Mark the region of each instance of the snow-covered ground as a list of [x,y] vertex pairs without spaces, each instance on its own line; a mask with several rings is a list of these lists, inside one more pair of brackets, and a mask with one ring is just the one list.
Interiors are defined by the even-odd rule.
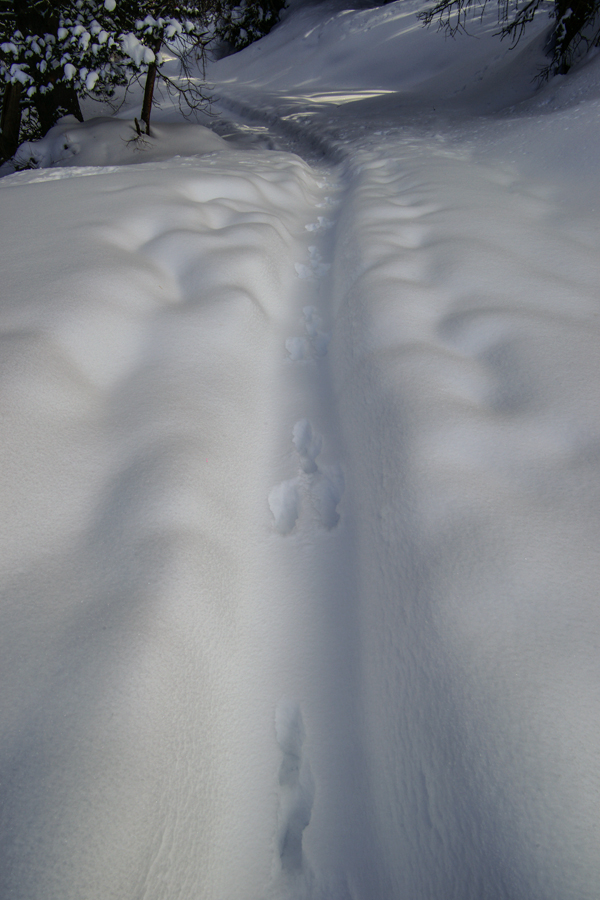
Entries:
[[600,890],[600,225],[600,56],[539,88],[534,83],[548,21],[541,18],[515,51],[497,40],[492,14],[455,42],[418,25],[414,0],[354,11],[338,0],[311,5],[296,1],[272,35],[241,53],[213,64],[208,72],[217,100],[204,125],[186,124],[165,105],[150,139],[134,141],[132,104],[112,119],[60,124],[42,143],[22,150],[42,167],[0,179],[2,485],[0,647],[0,898],[25,900],[597,900]]

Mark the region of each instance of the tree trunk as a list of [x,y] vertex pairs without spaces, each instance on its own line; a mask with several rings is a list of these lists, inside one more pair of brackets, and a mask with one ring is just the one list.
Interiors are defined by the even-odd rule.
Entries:
[[144,95],[141,115],[141,119],[145,124],[146,135],[150,135],[150,121],[153,99],[154,87],[156,79],[157,69],[156,63],[154,62],[149,65],[146,77]]
[[60,81],[54,85],[53,89],[44,94],[36,93],[34,103],[39,119],[42,134],[46,134],[49,129],[54,126],[61,116],[71,114],[81,122],[83,118],[77,94],[72,86]]
[[145,123],[146,129],[146,134],[150,136],[150,122],[153,100],[154,90],[158,68],[157,66],[156,59],[162,45],[162,39],[159,39],[152,49],[155,55],[155,61],[149,64],[145,82],[144,96],[140,119]]
[[10,83],[5,86],[2,105],[0,143],[0,162],[11,158],[16,151],[19,144],[19,136],[21,116],[20,98],[23,86],[19,83]]
[[[46,133],[62,115],[72,114],[80,121],[84,121],[77,94],[73,86],[63,81],[62,66],[49,75],[53,87],[42,95],[39,91],[34,95],[33,102],[39,121],[42,134]],[[60,5],[56,0],[42,3],[31,0],[13,0],[16,24],[24,35],[45,34],[56,35],[59,24],[58,14]]]

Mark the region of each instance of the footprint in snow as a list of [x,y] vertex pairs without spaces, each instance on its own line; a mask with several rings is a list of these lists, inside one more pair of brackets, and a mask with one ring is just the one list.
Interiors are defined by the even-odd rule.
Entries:
[[311,424],[306,418],[295,423],[292,434],[294,446],[300,458],[300,464],[304,473],[309,476],[307,488],[311,502],[323,526],[330,530],[338,524],[340,517],[337,508],[341,500],[345,486],[343,473],[339,465],[320,465],[316,462],[323,448],[323,437],[314,430]]
[[312,348],[309,340],[300,336],[287,338],[285,344],[286,350],[293,362],[296,361],[306,360],[312,358]]
[[297,872],[302,868],[303,862],[302,835],[310,820],[314,798],[314,784],[310,768],[302,752],[305,739],[305,732],[301,710],[297,702],[282,699],[276,708],[275,719],[276,736],[283,756],[279,772],[278,850],[282,868],[286,872]]
[[292,433],[292,441],[298,456],[303,474],[273,487],[269,494],[268,501],[275,523],[275,528],[281,535],[287,535],[293,530],[299,517],[301,508],[301,493],[307,495],[322,525],[330,531],[339,523],[340,515],[337,508],[342,498],[345,486],[344,477],[341,467],[337,464],[319,466],[317,460],[323,448],[323,439],[306,418],[295,423]]
[[314,357],[321,358],[326,355],[331,337],[328,333],[321,331],[322,321],[314,306],[304,306],[303,312],[306,337],[296,336],[286,339],[286,349],[292,361],[306,360]]
[[310,232],[316,232],[325,231],[333,227],[334,222],[330,220],[323,216],[317,216],[317,222],[306,225],[305,229]]
[[322,263],[322,258],[318,248],[314,246],[308,247],[309,259],[309,265],[299,262],[295,263],[295,270],[298,276],[303,279],[310,278],[321,278],[330,270],[330,264]]
[[305,324],[305,331],[314,349],[316,356],[321,357],[326,355],[331,336],[320,330],[322,325],[322,321],[315,307],[306,305],[303,309]]
[[295,424],[293,430],[293,443],[300,457],[301,465],[304,472],[308,474],[316,472],[318,469],[316,462],[317,457],[321,451],[323,441],[322,436],[315,432],[307,419],[303,419]]
[[312,502],[325,528],[331,530],[338,524],[340,517],[337,507],[341,500],[345,486],[343,472],[338,465],[322,467],[315,479],[312,488]]
[[268,502],[275,521],[275,529],[283,535],[289,534],[294,528],[300,512],[300,496],[298,488],[298,479],[291,479],[273,487],[269,493]]

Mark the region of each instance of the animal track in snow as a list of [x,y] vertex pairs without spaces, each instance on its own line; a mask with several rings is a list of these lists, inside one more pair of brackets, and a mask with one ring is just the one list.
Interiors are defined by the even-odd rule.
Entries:
[[302,835],[310,820],[314,796],[314,784],[309,766],[303,755],[302,750],[305,738],[305,731],[300,707],[297,702],[282,699],[276,709],[275,720],[276,736],[283,755],[279,773],[278,848],[282,869],[287,872],[297,872],[303,867]]
[[293,429],[293,443],[300,457],[302,469],[305,473],[309,474],[318,471],[316,459],[321,451],[323,442],[322,436],[314,432],[311,425],[307,419],[303,419],[296,423]]
[[300,496],[298,488],[298,479],[291,479],[273,487],[269,494],[268,503],[275,520],[275,529],[282,534],[289,534],[294,528],[300,512]]
[[330,339],[330,335],[321,331],[322,321],[315,307],[306,305],[303,309],[305,324],[305,330],[317,356],[321,357],[326,355]]
[[331,337],[328,333],[321,331],[322,321],[314,306],[304,306],[303,311],[306,337],[300,336],[291,337],[287,339],[285,345],[291,359],[297,361],[316,357],[320,358],[326,355]]
[[309,278],[313,277],[314,273],[309,266],[305,265],[307,264],[297,262],[295,265],[295,270],[299,278]]
[[332,529],[338,524],[340,517],[337,507],[341,500],[345,486],[343,472],[338,465],[322,467],[315,479],[312,488],[312,499],[316,510],[324,526],[328,529]]
[[312,349],[310,341],[303,337],[297,336],[299,337],[291,337],[286,339],[285,346],[290,357],[293,361],[297,361],[309,359],[312,357]]
[[295,263],[295,268],[297,275],[301,278],[319,278],[324,276],[330,269],[330,264],[323,263],[321,254],[316,246],[308,246],[309,264],[299,262]]
[[323,448],[323,437],[314,430],[311,424],[306,418],[293,425],[292,440],[300,461],[301,475],[273,487],[269,494],[268,502],[275,521],[275,528],[281,535],[287,535],[293,530],[300,514],[302,494],[308,495],[311,504],[323,526],[330,530],[338,524],[340,516],[337,508],[341,500],[345,486],[342,468],[338,464],[318,466],[317,460]]
[[323,216],[317,216],[317,222],[306,225],[305,229],[310,232],[314,232],[325,231],[333,227],[333,222],[327,219]]

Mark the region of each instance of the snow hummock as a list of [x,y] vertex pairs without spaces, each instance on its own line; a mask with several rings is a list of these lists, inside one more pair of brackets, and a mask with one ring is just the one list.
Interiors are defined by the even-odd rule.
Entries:
[[224,149],[227,145],[220,137],[207,127],[194,123],[161,123],[152,126],[151,135],[139,134],[133,120],[105,117],[99,117],[80,123],[72,116],[66,116],[46,134],[42,140],[21,144],[16,156],[17,164],[23,167],[43,168],[56,167],[121,165],[136,164],[172,159],[176,157],[200,156]]
[[600,502],[599,191],[600,55],[591,55],[570,74],[535,84],[549,21],[541,15],[516,50],[499,41],[492,12],[455,40],[418,25],[414,0],[355,10],[333,1],[292,4],[280,25],[260,43],[208,67],[215,98],[211,117],[187,124],[167,104],[156,112],[151,136],[137,137],[133,98],[116,117],[62,121],[41,141],[21,147],[18,161],[34,167],[2,177],[1,397],[3,426],[0,643],[1,723],[0,895],[18,900],[247,898],[251,900],[594,900],[600,881],[598,798]]

